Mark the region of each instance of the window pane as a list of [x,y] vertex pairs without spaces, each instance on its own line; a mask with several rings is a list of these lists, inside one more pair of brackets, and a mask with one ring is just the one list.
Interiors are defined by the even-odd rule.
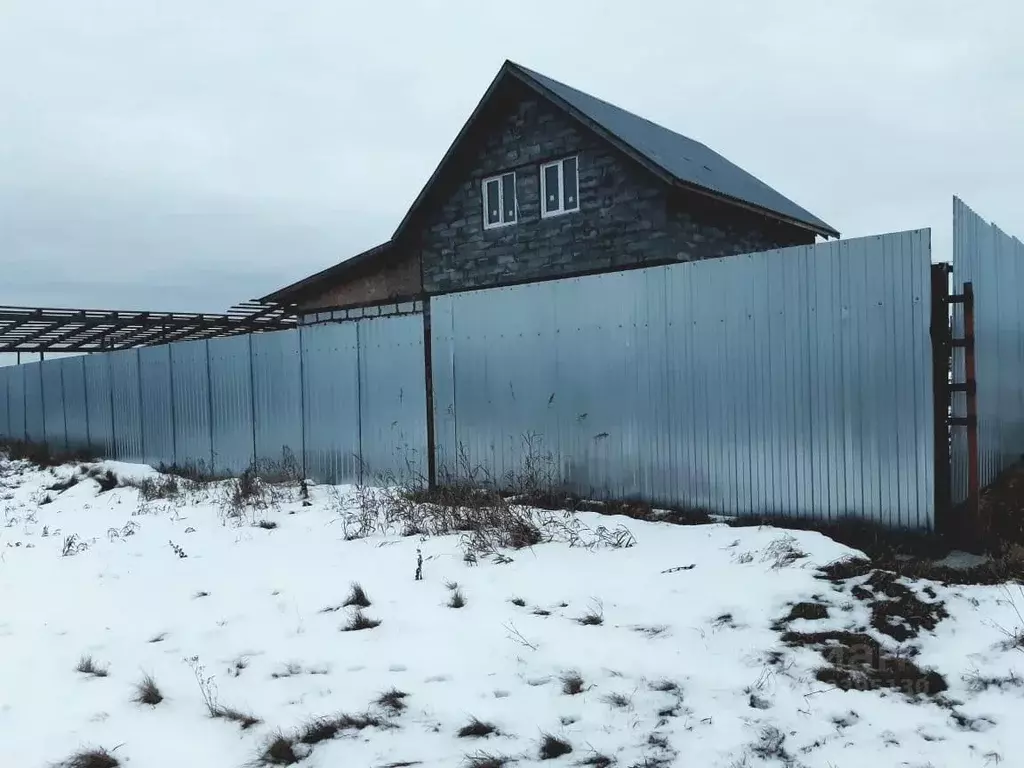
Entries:
[[508,223],[516,222],[516,201],[515,178],[514,172],[502,176],[502,202],[504,210],[503,222]]
[[544,207],[545,212],[554,212],[560,209],[560,200],[558,176],[559,164],[555,163],[543,169],[544,179],[544,192],[545,196]]
[[486,224],[499,224],[501,220],[500,199],[499,193],[500,189],[498,180],[489,180],[485,182],[486,190]]
[[578,208],[578,185],[577,158],[570,158],[563,161],[564,210],[574,210]]

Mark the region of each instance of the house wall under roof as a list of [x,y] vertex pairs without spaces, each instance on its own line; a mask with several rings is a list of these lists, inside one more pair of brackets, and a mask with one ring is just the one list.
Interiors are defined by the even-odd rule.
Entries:
[[327,281],[296,299],[299,312],[355,306],[408,299],[420,296],[422,292],[421,287],[419,261],[415,253],[407,253],[396,258],[382,259],[376,263],[371,263],[358,273],[333,282]]
[[[617,269],[701,259],[814,243],[812,232],[697,193],[675,190],[593,132],[520,82],[509,79],[502,83],[436,185],[413,224],[411,233],[421,249],[424,291],[432,294]],[[540,165],[571,155],[578,155],[580,211],[549,218],[540,217]],[[483,228],[482,180],[511,170],[516,173],[518,223],[493,229]]]

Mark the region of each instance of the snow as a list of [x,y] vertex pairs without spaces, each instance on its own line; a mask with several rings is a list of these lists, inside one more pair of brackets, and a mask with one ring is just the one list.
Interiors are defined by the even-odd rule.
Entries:
[[[560,539],[505,553],[511,563],[486,557],[467,563],[459,536],[344,538],[344,519],[357,512],[357,489],[313,487],[308,507],[293,489],[289,498],[236,519],[226,515],[224,487],[211,486],[175,499],[145,502],[133,486],[104,491],[90,478],[60,492],[46,490],[56,479],[82,475],[79,466],[43,471],[0,460],[0,746],[0,766],[44,766],[60,762],[84,747],[104,747],[124,765],[142,768],[219,768],[252,764],[273,734],[291,734],[313,718],[370,712],[388,723],[297,749],[304,766],[456,766],[478,753],[510,756],[520,765],[537,764],[539,744],[546,733],[568,741],[574,752],[545,764],[573,765],[600,752],[622,765],[769,766],[1011,765],[1023,748],[1024,687],[1004,679],[1024,672],[1024,655],[1005,641],[1023,626],[1024,597],[1017,588],[905,583],[918,593],[930,586],[950,615],[903,647],[917,649],[916,663],[946,675],[948,701],[881,690],[843,691],[814,679],[823,655],[811,647],[787,647],[775,623],[798,601],[827,604],[828,619],[790,621],[789,631],[865,630],[895,650],[899,645],[868,627],[868,607],[849,592],[863,577],[836,586],[818,577],[817,566],[860,554],[817,533],[713,524],[687,527],[579,513],[584,530],[625,525],[636,539],[633,547],[575,546]],[[360,582],[372,603],[364,613],[382,623],[370,630],[342,632],[354,609],[341,607],[353,582]],[[217,704],[255,714],[262,722],[250,728],[209,716],[196,673],[211,680]],[[149,673],[166,699],[154,707],[133,702],[134,685]],[[108,463],[88,467],[136,481],[160,476],[151,468]],[[478,740],[455,735],[472,717],[496,725],[498,733]],[[405,711],[393,714],[373,702],[392,687],[407,693]],[[84,654],[109,671],[104,678],[75,671]],[[579,695],[563,693],[563,677],[574,671],[584,680]],[[464,608],[448,608],[453,581],[467,599]],[[587,627],[577,620],[592,611],[604,621]],[[423,581],[414,580],[418,549],[423,557]],[[70,535],[85,544],[63,556]],[[979,691],[978,679],[1005,678]],[[278,524],[271,530],[253,525],[263,519]]]

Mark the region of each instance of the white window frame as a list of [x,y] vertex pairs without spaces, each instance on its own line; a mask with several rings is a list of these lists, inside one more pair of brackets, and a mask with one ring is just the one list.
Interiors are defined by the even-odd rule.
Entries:
[[[518,203],[516,172],[510,171],[486,178],[482,181],[481,186],[483,225],[484,229],[495,229],[508,226],[512,226],[518,223],[520,214]],[[489,223],[487,186],[494,181],[498,183],[499,222]],[[509,222],[505,220],[504,188],[503,179],[507,176],[512,176],[512,185],[515,198],[514,203],[515,218]]]
[[[579,158],[577,154],[540,165],[541,217],[547,218],[580,211],[579,181],[580,171]],[[564,163],[573,158],[576,162],[576,187],[574,191],[575,207],[566,209],[565,203]],[[558,181],[559,191],[558,208],[554,210],[547,210],[546,170],[552,167],[558,167]]]

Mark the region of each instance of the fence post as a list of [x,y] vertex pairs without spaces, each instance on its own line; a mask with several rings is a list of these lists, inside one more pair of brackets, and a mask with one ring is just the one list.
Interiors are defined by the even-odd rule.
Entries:
[[249,373],[250,381],[250,411],[252,434],[253,459],[252,463],[254,467],[258,465],[256,426],[256,393],[254,363],[253,332],[247,333],[248,343]]
[[174,466],[178,466],[177,455],[177,420],[175,398],[174,375],[173,371],[174,365],[173,361],[172,344],[166,344],[168,359],[169,393],[171,421],[172,453],[172,462]]
[[306,454],[306,443],[305,426],[306,422],[305,381],[304,347],[303,338],[303,326],[300,322],[298,329],[299,365],[300,389],[300,431],[301,453],[303,480],[308,479],[308,474]]
[[362,427],[363,417],[363,399],[362,394],[363,372],[361,326],[364,320],[355,320],[356,340],[356,357],[357,379],[356,383],[357,395],[357,442],[358,448],[357,465],[358,481],[361,485],[364,481],[363,472],[364,467]]
[[139,422],[139,429],[141,457],[141,463],[147,463],[148,458],[146,449],[145,424],[145,420],[142,390],[142,364],[140,348],[136,348],[135,352],[137,371],[137,395]]
[[86,368],[86,361],[87,355],[81,355],[79,358],[82,370],[83,396],[84,412],[87,450],[91,453],[92,449],[89,401],[88,392],[88,380]]
[[425,380],[426,438],[428,486],[431,490],[436,487],[436,460],[434,414],[434,395],[432,377],[432,333],[430,296],[424,296],[422,305],[423,345]]
[[215,475],[215,458],[214,435],[213,405],[212,384],[212,373],[210,359],[209,340],[203,340],[206,366],[207,384],[207,402],[208,422],[210,453],[210,461],[209,474]]
[[118,449],[116,443],[116,421],[114,409],[114,387],[113,370],[111,360],[111,355],[108,351],[104,356],[107,366],[107,380],[108,396],[110,407],[111,431],[110,430],[111,440],[110,452],[113,458],[118,459]]
[[937,532],[946,533],[950,527],[951,493],[950,411],[951,331],[949,320],[949,265],[939,263],[931,266],[931,330],[933,373],[934,488],[935,524]]

